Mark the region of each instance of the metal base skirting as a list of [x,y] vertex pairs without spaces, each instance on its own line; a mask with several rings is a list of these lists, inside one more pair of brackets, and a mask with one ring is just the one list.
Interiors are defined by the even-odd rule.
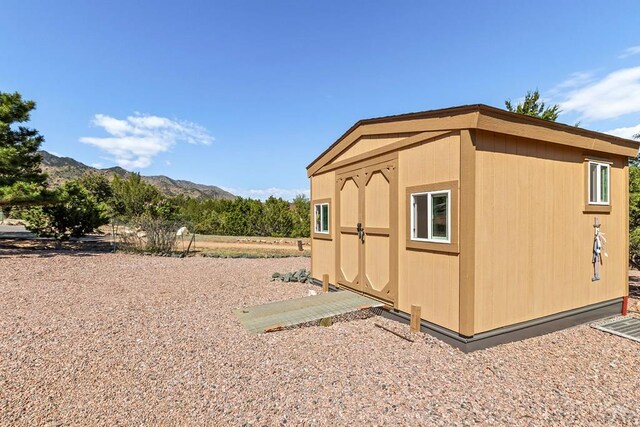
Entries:
[[[623,297],[590,305],[511,325],[478,334],[471,337],[466,337],[448,329],[421,319],[421,331],[433,336],[461,350],[466,353],[506,343],[542,335],[608,317],[618,315],[622,312]],[[392,309],[374,308],[373,312],[384,317],[407,324],[410,320],[410,315],[399,310]],[[312,283],[321,286],[322,282],[316,279],[312,279]],[[330,291],[339,289],[330,284]]]

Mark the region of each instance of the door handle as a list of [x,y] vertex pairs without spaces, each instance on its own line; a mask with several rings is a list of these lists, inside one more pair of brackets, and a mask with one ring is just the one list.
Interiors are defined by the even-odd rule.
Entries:
[[362,227],[362,223],[358,223],[357,226],[357,231],[359,240],[363,243],[364,243],[364,228]]

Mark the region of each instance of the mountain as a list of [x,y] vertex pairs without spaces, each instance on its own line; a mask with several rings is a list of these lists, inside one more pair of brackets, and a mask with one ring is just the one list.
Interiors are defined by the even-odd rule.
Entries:
[[[67,181],[76,179],[87,173],[92,172],[104,174],[111,180],[116,175],[124,178],[132,173],[120,167],[116,167],[101,169],[94,168],[69,157],[60,157],[45,151],[40,151],[42,158],[42,170],[47,173],[49,177],[48,181],[53,186],[57,186],[62,184]],[[144,181],[156,187],[166,196],[172,196],[183,195],[199,199],[210,198],[235,199],[236,196],[216,186],[199,184],[184,180],[175,180],[163,175],[157,176],[141,176]]]

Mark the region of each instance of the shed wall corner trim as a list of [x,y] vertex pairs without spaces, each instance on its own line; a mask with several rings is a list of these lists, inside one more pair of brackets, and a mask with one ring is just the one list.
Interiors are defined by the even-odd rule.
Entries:
[[475,163],[476,157],[475,130],[463,129],[461,133],[460,144],[460,191],[459,258],[460,271],[459,276],[459,333],[464,336],[470,337],[474,335],[475,301],[475,199]]

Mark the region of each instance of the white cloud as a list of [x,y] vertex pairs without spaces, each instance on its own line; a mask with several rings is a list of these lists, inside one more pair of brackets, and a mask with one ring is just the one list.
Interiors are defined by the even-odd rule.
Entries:
[[565,80],[548,90],[545,90],[541,96],[545,99],[541,99],[548,105],[560,104],[561,100],[566,98],[569,92],[594,81],[595,77],[595,73],[590,71],[579,71],[571,74]]
[[102,169],[103,167],[104,166],[100,163],[93,163],[90,165],[94,168],[98,169]]
[[564,101],[559,104],[564,112],[576,112],[580,115],[580,119],[591,120],[602,120],[614,118],[633,113],[640,112],[640,66],[622,69],[610,73],[600,80],[591,81],[572,90],[567,94]]
[[136,113],[123,120],[101,114],[95,114],[92,124],[105,130],[111,136],[107,137],[81,137],[80,141],[97,147],[112,155],[115,162],[125,168],[138,169],[148,167],[157,155],[167,151],[179,142],[186,142],[192,144],[211,144],[214,139],[204,127],[192,122]]
[[640,134],[640,123],[639,125],[628,127],[622,127],[610,130],[605,133],[629,139],[633,139],[634,135]]
[[224,190],[241,197],[246,198],[265,200],[271,196],[278,198],[279,197],[285,200],[292,200],[298,195],[303,194],[308,197],[310,196],[310,192],[308,188],[291,189],[277,188],[273,187],[264,189],[242,189],[222,187]]
[[633,46],[626,49],[625,50],[620,56],[619,54],[619,58],[623,59],[632,56],[640,54],[640,45],[636,46]]
[[562,90],[571,89],[577,87],[582,86],[593,81],[594,77],[593,72],[586,72],[582,71],[572,73],[568,78],[556,86],[553,90]]

